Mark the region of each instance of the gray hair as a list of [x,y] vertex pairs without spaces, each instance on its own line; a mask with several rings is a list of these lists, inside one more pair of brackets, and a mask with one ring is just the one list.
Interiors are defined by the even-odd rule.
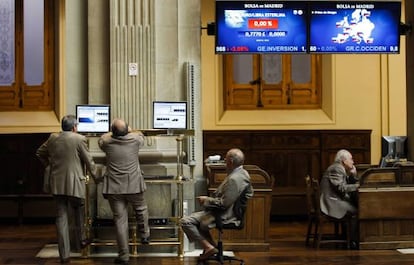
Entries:
[[227,153],[228,158],[230,158],[231,159],[234,166],[237,167],[241,165],[243,165],[244,161],[244,154],[241,150],[237,148],[232,148],[234,149],[230,149]]
[[345,160],[350,158],[351,157],[351,153],[347,150],[346,149],[343,149],[339,150],[336,154],[335,158],[335,162],[341,162]]
[[77,121],[76,116],[71,114],[63,117],[61,121],[61,127],[63,131],[72,131],[73,128],[78,124]]

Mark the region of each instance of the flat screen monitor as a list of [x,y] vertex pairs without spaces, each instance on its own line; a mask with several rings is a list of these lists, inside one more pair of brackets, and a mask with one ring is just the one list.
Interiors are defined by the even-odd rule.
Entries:
[[181,101],[153,101],[153,129],[187,129],[187,102]]
[[385,157],[391,159],[396,159],[407,158],[407,137],[405,136],[383,136],[381,142],[381,149],[382,157]]
[[363,54],[400,53],[400,34],[401,2],[399,1],[310,1],[309,40],[309,53],[346,53]]
[[216,41],[215,50],[216,54],[243,53],[307,53],[307,3],[304,1],[232,1],[216,0],[216,26],[215,35]]
[[110,105],[90,105],[84,104],[86,105],[76,105],[76,115],[78,123],[77,129],[79,133],[83,133],[100,134],[108,132],[110,129]]

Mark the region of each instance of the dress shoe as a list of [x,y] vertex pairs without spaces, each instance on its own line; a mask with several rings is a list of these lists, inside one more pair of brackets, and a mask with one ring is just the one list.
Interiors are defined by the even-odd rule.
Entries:
[[204,252],[200,255],[199,260],[205,260],[209,258],[209,257],[214,255],[218,253],[218,249],[214,248],[212,248],[206,251],[202,251]]
[[150,238],[148,237],[143,237],[145,238],[141,238],[141,244],[146,244],[146,245],[150,243]]
[[70,258],[63,258],[65,259],[61,259],[60,262],[62,264],[66,264],[70,263]]
[[350,249],[354,250],[358,250],[359,249],[359,245],[358,242],[354,241],[351,241],[350,244]]
[[87,247],[87,246],[91,244],[92,240],[90,239],[83,239],[85,240],[81,240],[81,248],[83,249]]
[[129,261],[128,260],[124,260],[118,257],[114,259],[114,263],[116,264],[127,265],[129,264]]

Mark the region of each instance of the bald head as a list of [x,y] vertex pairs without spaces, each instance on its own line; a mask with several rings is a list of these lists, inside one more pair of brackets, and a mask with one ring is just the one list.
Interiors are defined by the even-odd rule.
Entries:
[[127,134],[128,134],[128,125],[124,120],[120,119],[114,119],[111,126],[111,129],[113,136],[119,137],[117,136],[123,136]]
[[244,161],[244,155],[242,151],[240,149],[236,148],[233,148],[229,150],[226,155],[226,165],[228,169],[233,169],[243,165]]

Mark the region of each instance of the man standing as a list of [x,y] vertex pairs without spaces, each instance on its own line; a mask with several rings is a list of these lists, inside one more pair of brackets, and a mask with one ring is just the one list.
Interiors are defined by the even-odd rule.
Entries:
[[321,207],[321,211],[327,215],[339,219],[343,218],[346,215],[350,215],[352,219],[351,236],[351,248],[358,248],[358,233],[356,217],[357,213],[357,191],[359,186],[356,168],[355,169],[353,158],[351,153],[344,149],[342,149],[337,152],[334,163],[329,166],[323,175],[320,183],[321,195],[320,201]]
[[69,212],[72,208],[75,218],[75,228],[79,235],[78,236],[81,240],[80,244],[83,249],[91,242],[86,238],[84,226],[85,198],[85,182],[86,178],[83,166],[84,164],[95,180],[96,167],[92,157],[88,150],[86,137],[77,133],[77,121],[75,115],[68,115],[63,117],[61,122],[62,132],[58,133],[52,133],[46,142],[39,147],[36,154],[39,159],[46,168],[49,175],[46,179],[49,183],[44,183],[56,200],[57,210],[56,224],[57,228],[58,244],[59,254],[61,263],[68,263],[70,257]]
[[117,235],[118,255],[114,262],[120,264],[128,264],[129,260],[129,248],[128,243],[129,239],[128,230],[128,214],[127,207],[130,202],[135,213],[138,230],[141,236],[141,244],[149,244],[149,240],[150,232],[148,222],[148,210],[144,195],[146,187],[139,164],[139,151],[144,143],[144,135],[140,132],[130,132],[129,128],[126,122],[120,119],[116,119],[112,121],[111,132],[102,135],[98,142],[99,146],[106,155],[106,164],[107,168],[104,179],[103,188],[103,196],[108,199],[113,215]]
[[227,176],[219,186],[212,196],[213,197],[203,196],[197,197],[198,201],[205,209],[205,210],[193,213],[189,216],[184,217],[180,220],[180,224],[184,232],[191,242],[197,241],[203,248],[203,254],[200,255],[200,260],[204,260],[218,252],[209,230],[215,226],[215,217],[214,212],[208,210],[209,206],[215,206],[219,209],[224,209],[221,217],[223,221],[223,224],[234,223],[237,225],[238,221],[234,213],[233,208],[234,204],[245,189],[249,189],[245,196],[249,197],[253,197],[253,189],[250,182],[250,177],[247,171],[243,168],[244,158],[244,153],[239,149],[235,148],[228,151],[225,158],[226,166]]

